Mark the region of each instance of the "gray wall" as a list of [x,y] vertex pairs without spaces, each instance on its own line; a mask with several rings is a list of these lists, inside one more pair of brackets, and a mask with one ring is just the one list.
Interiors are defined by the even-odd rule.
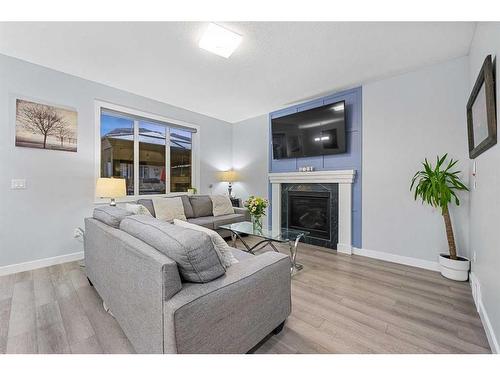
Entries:
[[[470,246],[472,253],[476,253],[476,261],[472,263],[472,271],[477,278],[481,287],[482,301],[497,340],[500,339],[500,234],[499,226],[500,222],[500,146],[497,144],[474,159],[476,163],[477,173],[476,179],[477,187],[471,191],[470,220]],[[489,54],[497,57],[496,66],[496,73],[497,125],[500,112],[500,98],[499,65],[498,56],[500,56],[500,23],[478,23],[470,53],[470,68],[469,73],[470,81],[469,94],[472,89],[485,57]],[[473,161],[470,161],[471,171]]]
[[[201,145],[201,192],[225,192],[225,186],[216,180],[216,171],[231,167],[232,148],[231,124],[166,104],[5,56],[0,55],[0,248],[0,266],[8,265],[72,253],[81,251],[81,244],[73,238],[74,227],[83,226],[83,218],[91,213],[94,200],[94,147],[95,143],[94,124],[94,100],[98,99],[200,125]],[[75,108],[78,112],[78,152],[74,153],[15,147],[15,95]],[[26,178],[27,190],[10,190],[11,178]],[[215,185],[210,189],[209,184]]]
[[268,181],[267,177],[269,166],[268,162],[269,158],[269,133],[268,128],[269,124],[268,115],[263,115],[233,124],[233,168],[238,171],[240,176],[240,181],[234,184],[234,195],[245,200],[251,195],[255,195],[268,198]]
[[[421,168],[420,164],[425,157],[435,163],[436,155],[447,153],[455,159],[460,159],[459,167],[465,172],[461,176],[468,181],[468,155],[465,110],[468,83],[467,76],[468,63],[467,57],[425,68],[414,72],[363,85],[363,248],[436,262],[439,252],[448,252],[443,220],[439,211],[414,201],[413,196],[409,191],[410,182],[414,173]],[[461,208],[451,210],[458,250],[460,254],[467,255],[468,246],[468,194],[462,194]]]

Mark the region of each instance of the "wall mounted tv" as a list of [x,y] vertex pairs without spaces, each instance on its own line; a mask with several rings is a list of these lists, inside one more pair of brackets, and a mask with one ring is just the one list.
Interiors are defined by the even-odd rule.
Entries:
[[275,159],[294,158],[346,153],[346,143],[345,120],[346,115],[345,106],[345,101],[338,102],[277,118],[272,119],[271,123],[272,131],[273,157]]

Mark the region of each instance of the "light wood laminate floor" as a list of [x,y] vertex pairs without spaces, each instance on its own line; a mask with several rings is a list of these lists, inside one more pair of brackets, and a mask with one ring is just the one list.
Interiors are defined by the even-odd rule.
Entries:
[[[469,284],[444,279],[438,273],[357,256],[348,256],[328,252],[318,247],[301,244],[298,259],[305,267],[292,280],[292,313],[281,333],[262,342],[254,353],[489,353],[490,349],[479,317],[475,309]],[[132,346],[113,317],[104,311],[100,298],[88,282],[78,261],[61,265],[0,277],[0,353],[134,353]]]

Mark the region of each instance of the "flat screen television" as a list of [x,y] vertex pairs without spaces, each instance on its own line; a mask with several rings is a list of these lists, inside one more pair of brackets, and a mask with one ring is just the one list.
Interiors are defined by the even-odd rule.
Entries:
[[273,159],[295,158],[345,153],[346,149],[345,118],[346,114],[345,107],[345,101],[338,102],[277,118],[272,119],[271,123],[272,131]]

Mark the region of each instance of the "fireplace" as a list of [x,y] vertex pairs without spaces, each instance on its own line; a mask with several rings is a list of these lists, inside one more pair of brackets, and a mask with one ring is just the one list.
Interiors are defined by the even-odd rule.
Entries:
[[270,223],[273,228],[288,228],[288,193],[293,191],[330,193],[330,239],[308,236],[305,242],[333,249],[345,254],[352,254],[352,218],[353,214],[352,203],[352,191],[356,173],[352,168],[348,170],[336,170],[304,172],[271,172],[268,179],[271,184],[271,212]]
[[318,183],[308,184],[300,183],[298,184],[282,184],[281,199],[281,219],[282,227],[290,229],[303,230],[310,233],[304,240],[304,242],[333,249],[337,249],[338,235],[338,184],[326,184]]
[[310,236],[330,240],[330,194],[327,192],[315,192],[289,191],[288,196],[288,229],[304,230],[310,232]]

